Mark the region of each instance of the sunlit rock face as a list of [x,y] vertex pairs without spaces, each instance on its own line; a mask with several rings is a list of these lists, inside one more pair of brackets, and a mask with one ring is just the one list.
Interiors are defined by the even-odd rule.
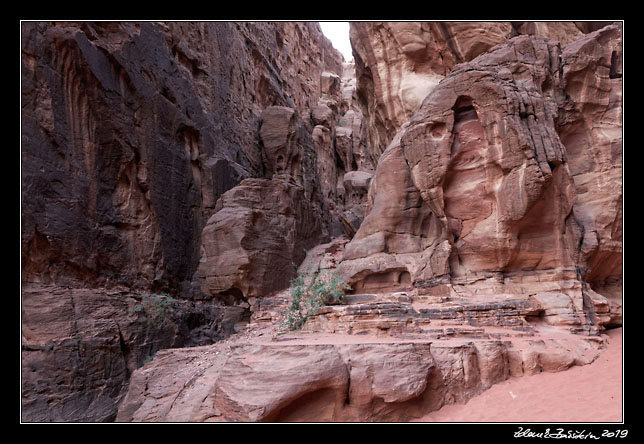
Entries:
[[449,291],[444,285],[462,285],[470,292],[530,293],[540,288],[564,288],[581,314],[588,305],[610,305],[608,301],[594,302],[591,292],[613,300],[614,316],[619,317],[621,292],[621,81],[618,65],[621,55],[621,28],[612,24],[567,45],[539,36],[518,36],[470,61],[456,66],[429,94],[416,114],[402,127],[380,159],[369,194],[369,212],[356,235],[346,248],[343,264],[346,275],[357,288],[393,289],[414,286],[430,293]]
[[369,125],[369,149],[378,155],[382,153],[404,123],[408,121],[418,109],[426,96],[457,64],[467,62],[518,35],[538,35],[550,38],[566,45],[580,38],[585,34],[610,24],[610,22],[350,22],[350,28],[352,45],[355,59],[358,94],[365,119]]

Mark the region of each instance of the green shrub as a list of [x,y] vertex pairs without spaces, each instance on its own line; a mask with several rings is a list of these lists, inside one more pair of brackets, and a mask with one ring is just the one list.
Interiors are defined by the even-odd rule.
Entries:
[[291,281],[289,291],[291,298],[291,302],[282,320],[281,329],[294,330],[301,328],[308,318],[316,313],[319,308],[325,305],[340,304],[346,291],[351,290],[350,286],[340,277],[337,271],[320,270],[316,272],[308,274],[301,272]]
[[154,325],[158,326],[164,323],[168,313],[169,308],[176,305],[177,301],[169,295],[165,294],[157,294],[154,293],[150,294],[142,294],[142,303],[130,311],[130,316],[141,311],[144,311],[148,317],[148,322],[151,326]]
[[130,314],[128,315],[132,316],[136,313],[140,312],[140,311],[144,310],[144,306],[142,305],[138,305],[128,313]]

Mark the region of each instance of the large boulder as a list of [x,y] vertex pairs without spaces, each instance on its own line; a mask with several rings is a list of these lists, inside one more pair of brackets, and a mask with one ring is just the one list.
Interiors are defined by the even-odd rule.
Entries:
[[603,343],[569,335],[548,341],[462,340],[429,342],[394,340],[371,342],[310,340],[282,343],[258,339],[241,343],[221,343],[198,348],[165,350],[158,353],[154,360],[133,373],[129,391],[120,407],[116,420],[122,422],[172,422],[176,421],[205,422],[257,422],[406,421],[455,402],[464,403],[487,388],[510,377],[565,370],[572,365],[584,365],[598,356]]
[[202,257],[198,271],[202,292],[207,298],[215,296],[232,296],[234,300],[261,297],[274,291],[286,288],[306,254],[306,250],[329,239],[327,225],[330,217],[323,198],[318,173],[319,168],[313,138],[293,108],[274,106],[262,111],[259,133],[265,167],[265,178],[246,179],[223,195],[217,203],[216,211],[209,219],[202,233]]
[[289,282],[295,275],[297,268],[305,257],[306,251],[321,242],[326,236],[325,228],[321,221],[320,210],[308,200],[303,188],[287,181],[276,179],[246,179],[237,186],[223,195],[219,202],[220,208],[209,220],[202,234],[203,242],[203,253],[199,273],[203,293],[208,297],[232,296],[236,299],[262,297],[271,292],[288,287]]

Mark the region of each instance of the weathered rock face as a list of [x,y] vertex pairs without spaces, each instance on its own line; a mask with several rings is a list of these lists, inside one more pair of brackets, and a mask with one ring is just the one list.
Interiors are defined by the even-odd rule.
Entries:
[[[26,22],[22,24],[22,185],[23,381],[23,419],[27,421],[100,421],[113,419],[132,371],[158,349],[209,343],[231,334],[234,324],[248,316],[248,305],[235,294],[221,305],[218,301],[188,305],[185,299],[204,300],[197,271],[208,239],[202,240],[202,232],[211,215],[224,208],[217,217],[254,233],[251,248],[252,274],[271,264],[254,278],[259,282],[272,272],[278,279],[241,288],[262,291],[288,282],[276,268],[304,258],[304,250],[324,238],[328,218],[319,195],[315,153],[311,136],[310,113],[327,87],[326,72],[342,73],[342,58],[314,23],[153,22],[65,23]],[[161,329],[152,329],[129,314],[132,299],[153,291],[165,291],[180,299],[172,319]],[[270,226],[276,237],[261,244],[264,230]],[[232,239],[213,248],[225,252]],[[223,217],[236,211],[243,220]],[[285,148],[289,159],[279,159]],[[288,171],[278,171],[285,160]]]
[[22,141],[23,219],[22,223],[23,279],[36,282],[124,283],[130,286],[181,289],[185,294],[199,289],[191,283],[200,259],[201,232],[219,197],[247,177],[263,177],[265,167],[257,137],[262,110],[273,105],[290,107],[306,117],[320,96],[321,74],[326,70],[342,71],[341,58],[314,23],[153,22],[27,23],[22,24]]
[[351,22],[351,38],[356,66],[357,86],[361,107],[369,128],[369,150],[377,156],[381,154],[404,123],[409,121],[427,95],[457,64],[469,61],[517,35],[539,35],[556,40],[565,45],[600,27],[606,26],[610,22]]
[[242,307],[226,308],[173,299],[165,295],[134,293],[124,288],[98,289],[65,288],[56,286],[32,286],[23,290],[22,305],[22,421],[114,421],[117,407],[125,395],[131,373],[154,356],[157,351],[164,348],[203,345],[222,339],[234,332],[235,324],[243,319],[244,311]]
[[286,287],[294,276],[297,265],[304,259],[307,250],[328,239],[327,227],[329,216],[322,197],[318,180],[315,148],[311,136],[292,108],[284,107],[269,107],[262,113],[259,134],[266,173],[264,179],[247,179],[223,195],[218,202],[215,214],[210,218],[202,234],[203,250],[199,274],[204,295],[232,295],[238,298],[255,298]]
[[[590,363],[602,349],[601,327],[621,325],[622,223],[621,198],[621,27],[607,23],[502,22],[486,23],[353,23],[352,34],[356,64],[344,63],[314,23],[134,23],[24,23],[22,31],[23,185],[22,216],[23,421],[405,421],[454,402],[463,402],[506,378]],[[320,308],[297,333],[278,332],[278,324],[289,302],[285,289],[299,266],[306,271],[339,269],[355,290],[340,304]]]
[[305,257],[306,251],[326,239],[327,235],[318,210],[307,197],[303,188],[283,180],[245,179],[241,184],[224,194],[220,201],[222,209],[211,217],[203,233],[203,259],[199,272],[204,294],[221,297],[232,296],[236,299],[261,297],[271,292],[288,287],[289,282],[295,275],[297,266]]
[[405,421],[454,402],[464,402],[494,384],[513,376],[529,375],[543,371],[561,371],[573,365],[595,359],[601,346],[601,340],[577,338],[572,340],[526,340],[520,343],[500,340],[462,340],[449,343],[441,342],[388,341],[361,343],[306,343],[283,344],[258,340],[243,344],[218,344],[199,348],[160,351],[154,361],[134,373],[128,394],[119,410],[117,421],[132,422],[174,421],[191,422],[260,422]]
[[449,294],[454,284],[471,294],[492,293],[535,293],[552,291],[568,293],[582,323],[597,324],[593,307],[610,303],[592,299],[589,287],[614,301],[614,317],[620,317],[621,283],[621,84],[619,62],[621,55],[621,27],[611,24],[566,46],[544,37],[518,36],[469,62],[457,66],[432,90],[410,122],[403,127],[381,157],[370,190],[368,214],[353,240],[347,245],[342,267],[355,288],[388,290],[413,286],[429,294]]
[[286,288],[309,249],[340,235],[353,236],[364,218],[368,191],[374,162],[365,149],[365,133],[360,112],[355,105],[352,65],[345,63],[343,77],[327,71],[321,74],[321,94],[317,103],[310,111],[310,120],[301,118],[292,107],[274,106],[266,108],[260,116],[259,139],[265,175],[262,179],[247,179],[221,197],[202,234],[203,251],[198,274],[204,297],[250,299],[262,298],[272,292]]
[[611,25],[562,48],[563,67],[562,74],[565,92],[569,97],[559,121],[559,132],[562,143],[566,149],[569,171],[575,186],[575,201],[571,230],[575,232],[574,239],[580,241],[575,258],[582,267],[587,282],[608,295],[621,297],[622,249],[622,100],[621,62],[622,53],[620,28]]

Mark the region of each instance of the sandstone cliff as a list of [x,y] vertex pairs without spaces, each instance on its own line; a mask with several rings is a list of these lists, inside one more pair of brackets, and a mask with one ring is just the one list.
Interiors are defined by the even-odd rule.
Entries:
[[[618,64],[621,57],[621,28],[610,24],[567,45],[541,36],[518,36],[453,69],[425,98],[421,107],[396,135],[381,157],[369,192],[369,214],[345,252],[343,264],[348,281],[359,289],[402,289],[412,286],[430,294],[526,294],[559,291],[571,297],[580,324],[604,324],[620,318],[621,296],[621,76]],[[598,311],[603,313],[600,321],[595,320]]]
[[133,287],[181,290],[189,294],[200,257],[201,232],[221,195],[248,177],[264,177],[267,167],[257,136],[263,110],[271,106],[287,106],[306,118],[320,96],[321,76],[327,69],[341,74],[342,59],[313,23],[240,23],[226,22],[192,23],[179,22],[37,23],[22,24],[22,76],[23,280],[48,283],[120,283]]
[[566,45],[588,33],[611,23],[609,22],[352,22],[351,27],[351,36],[355,59],[358,95],[362,108],[371,130],[369,137],[370,149],[378,155],[383,152],[403,123],[409,121],[429,92],[458,64],[469,61],[498,44],[505,43],[517,35],[539,35],[550,38]]
[[[620,22],[451,22],[351,23],[355,65],[344,61],[315,23],[173,22],[24,22],[22,26],[22,420],[31,421],[406,421],[453,402],[464,402],[502,379],[589,364],[600,354],[607,338],[600,331],[622,323],[622,31]],[[353,288],[342,304],[323,307],[296,333],[277,329],[290,298],[286,287],[299,270],[337,269]]]
[[[259,258],[251,252],[266,247],[264,262],[291,267],[274,281],[250,286],[261,291],[287,284],[306,249],[327,238],[332,218],[320,190],[310,114],[329,88],[329,78],[337,81],[330,102],[340,114],[340,78],[343,60],[315,23],[151,22],[108,22],[64,23],[25,22],[21,24],[22,60],[22,222],[23,420],[112,420],[131,373],[160,348],[208,343],[233,332],[232,325],[248,317],[248,305],[238,298],[201,304],[213,294],[202,293],[198,270],[204,248],[208,251],[208,218],[233,213],[233,230],[250,213],[254,224],[263,213],[271,224],[278,204],[269,194],[283,193],[286,212],[297,209],[287,220],[298,224],[296,238],[278,226],[271,246],[245,242],[236,248],[250,248],[253,265],[251,279],[260,282],[268,276],[258,273]],[[270,112],[286,109],[299,136],[289,146],[288,171],[281,171],[280,124],[292,122]],[[163,301],[170,295],[180,302],[167,305],[170,312],[161,329],[151,323],[150,310],[138,310],[149,296]],[[257,186],[246,189],[246,194],[258,193],[242,202],[225,194],[229,190],[239,197],[248,179]],[[254,230],[261,238],[264,225]],[[273,262],[281,254],[283,262]]]

